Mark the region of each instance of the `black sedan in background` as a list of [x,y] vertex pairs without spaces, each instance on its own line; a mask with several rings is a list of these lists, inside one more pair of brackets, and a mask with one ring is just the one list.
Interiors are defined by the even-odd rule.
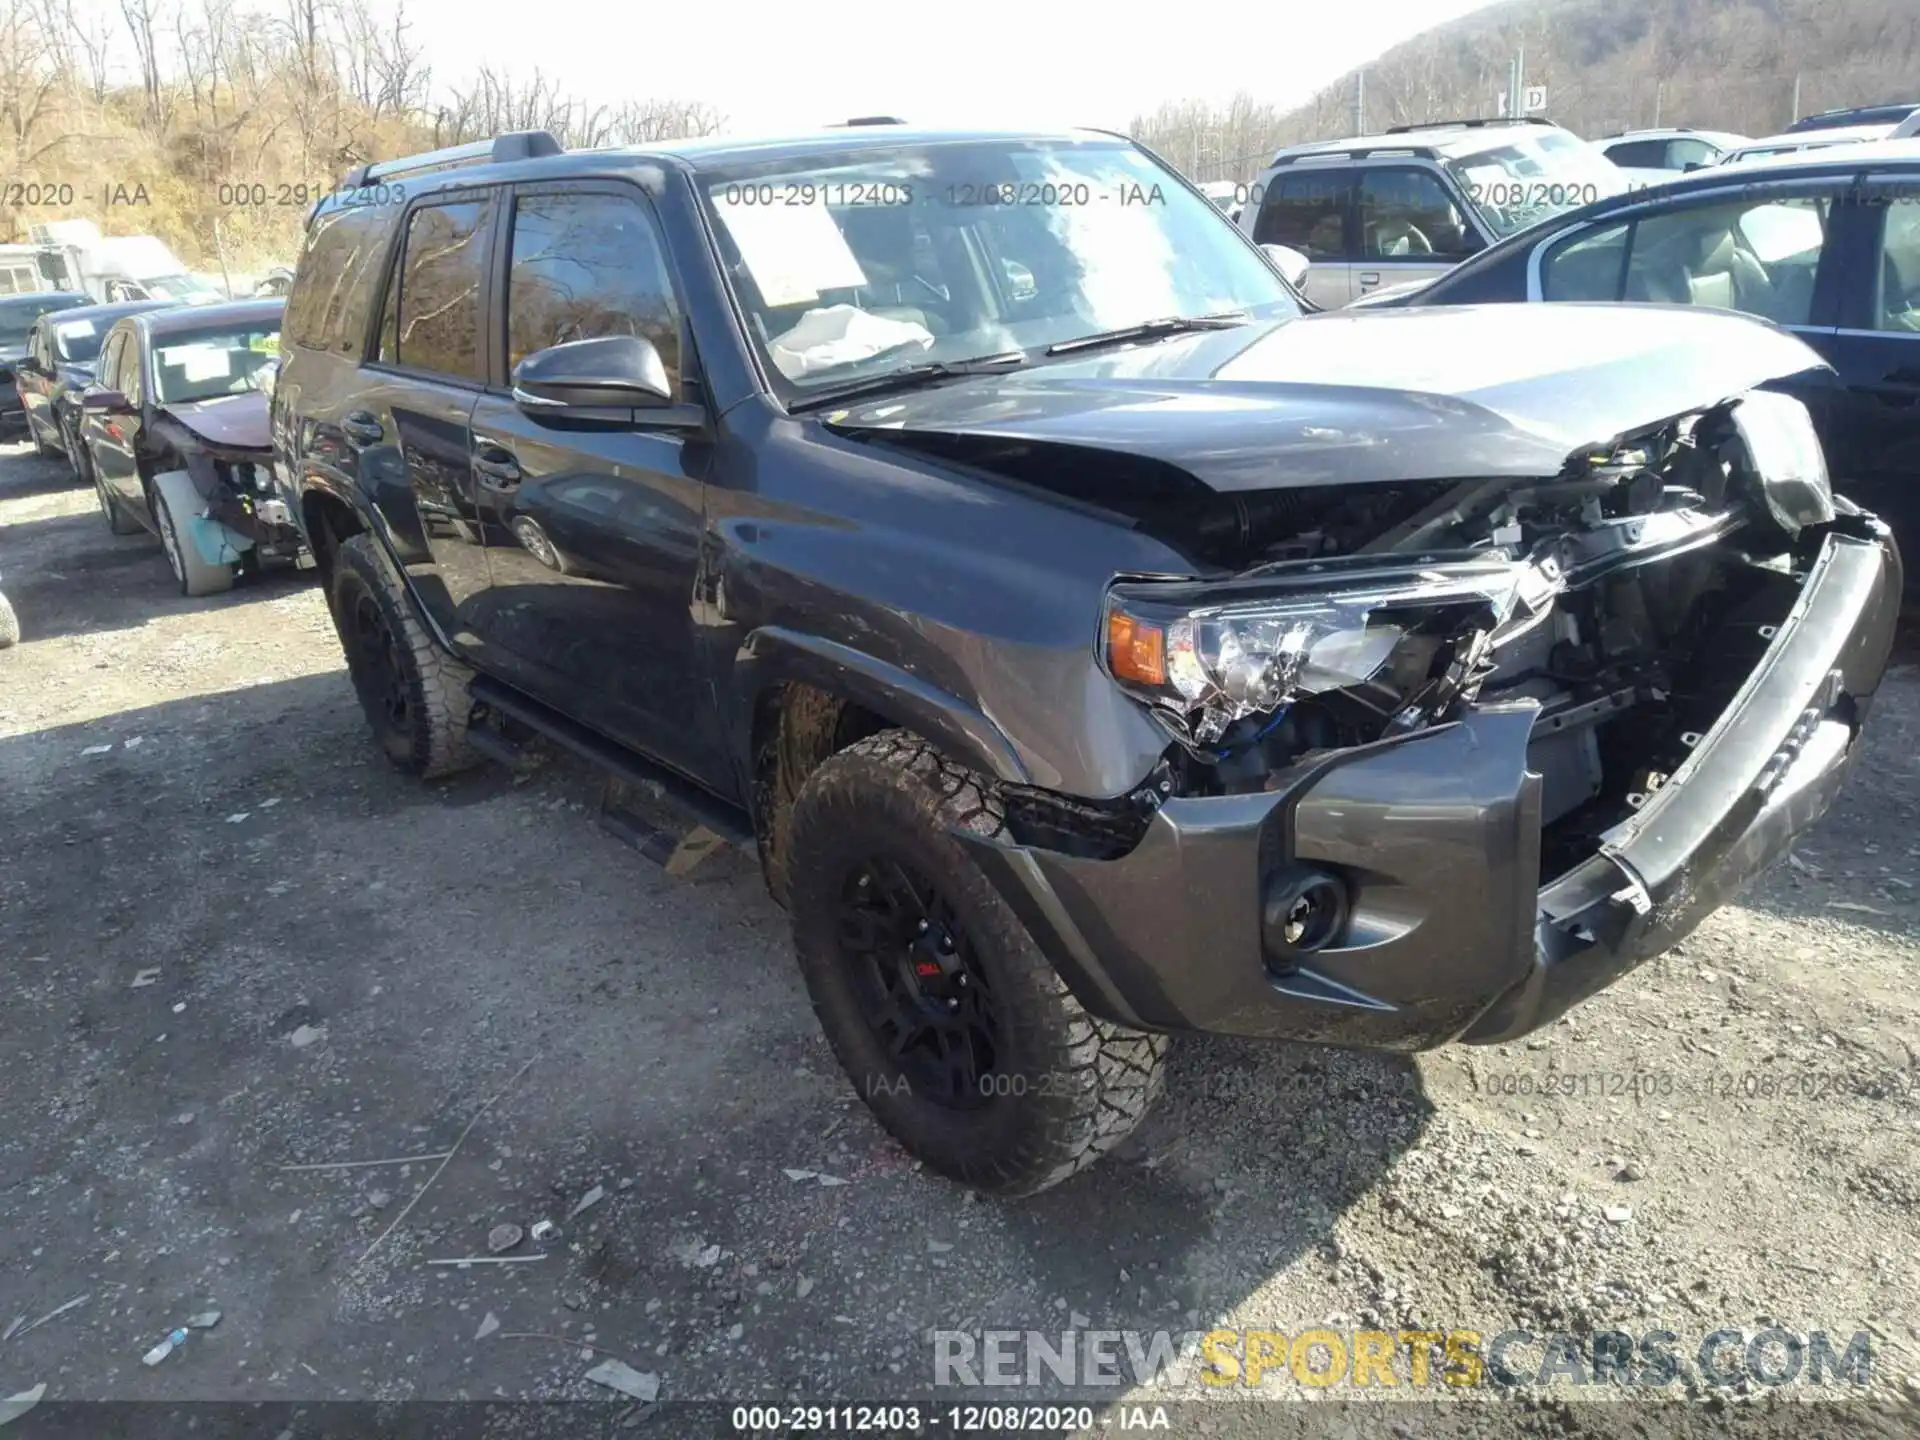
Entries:
[[[1732,170],[1711,168],[1554,217],[1481,252],[1429,284],[1364,299],[1353,308],[1406,308],[1519,301],[1626,301],[1730,308],[1767,319],[1797,334],[1832,365],[1840,383],[1795,389],[1815,415],[1835,489],[1888,520],[1907,555],[1920,552],[1920,140],[1866,143],[1793,155]],[[1920,567],[1911,568],[1910,594]]]
[[[0,435],[10,435],[25,423],[25,404],[15,384],[16,368],[27,352],[29,339],[37,322],[48,313],[89,305],[89,297],[79,292],[49,291],[0,297]],[[36,448],[41,449],[36,432]]]
[[27,336],[24,352],[13,364],[14,385],[34,447],[39,454],[65,453],[76,479],[90,485],[94,479],[85,466],[85,451],[78,443],[79,395],[93,380],[95,366],[105,335],[118,320],[128,315],[173,306],[176,301],[144,301],[94,305],[81,296],[79,306],[51,311],[37,318]]

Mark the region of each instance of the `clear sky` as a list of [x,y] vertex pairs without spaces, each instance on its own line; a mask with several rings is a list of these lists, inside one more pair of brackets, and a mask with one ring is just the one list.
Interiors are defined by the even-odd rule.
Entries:
[[484,63],[524,79],[535,69],[595,101],[667,97],[705,100],[720,110],[736,133],[816,125],[864,114],[894,114],[916,123],[1120,126],[1165,101],[1194,97],[1223,102],[1239,89],[1284,108],[1398,42],[1484,5],[1487,0],[1370,0],[1365,6],[1254,4],[1233,0],[1188,0],[1181,4],[1068,5],[1052,0],[970,0],[932,5],[909,0],[812,0],[806,4],[697,0],[691,4],[570,4],[565,0],[409,0],[407,12],[441,83],[467,76]]

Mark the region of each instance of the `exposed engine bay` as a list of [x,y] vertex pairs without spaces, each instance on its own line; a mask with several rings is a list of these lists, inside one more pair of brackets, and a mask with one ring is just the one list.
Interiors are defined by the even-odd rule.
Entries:
[[[141,437],[141,461],[152,472],[184,471],[203,505],[210,548],[222,559],[237,560],[251,567],[264,562],[296,561],[301,549],[300,536],[284,501],[274,496],[271,449],[261,444],[236,443],[218,429],[211,436],[188,420],[206,420],[195,410],[184,418],[163,409]],[[230,408],[258,409],[264,418],[264,403],[254,404],[251,397],[235,397],[224,402]]]
[[[1265,495],[1226,495],[1211,513],[1190,514],[1182,540],[1202,559],[1226,559],[1230,534],[1243,548],[1240,567],[1225,581],[1119,583],[1110,594],[1104,638],[1109,673],[1148,704],[1176,744],[1132,806],[1148,815],[1161,796],[1241,793],[1284,786],[1285,773],[1320,756],[1446,723],[1468,706],[1528,701],[1538,707],[1527,766],[1542,777],[1543,880],[1591,855],[1598,836],[1644,802],[1677,769],[1750,675],[1798,595],[1811,529],[1836,517],[1817,443],[1797,402],[1760,392],[1577,456],[1554,478],[1291,491],[1269,506]],[[1087,831],[1094,815],[1050,816],[1022,801],[1015,812],[1056,837]]]

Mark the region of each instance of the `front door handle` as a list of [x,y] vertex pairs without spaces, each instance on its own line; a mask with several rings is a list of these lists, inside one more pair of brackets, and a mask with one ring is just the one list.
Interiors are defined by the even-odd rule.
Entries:
[[378,444],[384,437],[384,428],[378,418],[370,412],[362,410],[348,413],[341,419],[340,428],[350,441],[360,446],[370,446]]
[[515,456],[504,447],[494,443],[482,442],[476,448],[471,463],[483,486],[495,490],[511,489],[519,484],[523,477]]
[[1359,275],[1358,279],[1360,286],[1364,289],[1376,287],[1381,283],[1381,276],[1379,272],[1364,272]]

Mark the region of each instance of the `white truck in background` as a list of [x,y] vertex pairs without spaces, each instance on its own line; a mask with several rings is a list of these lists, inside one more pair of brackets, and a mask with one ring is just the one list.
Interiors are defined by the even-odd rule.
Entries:
[[218,302],[227,298],[218,285],[189,271],[164,242],[154,235],[104,236],[93,220],[77,219],[35,223],[28,230],[45,288],[83,292],[102,303],[125,300],[172,299],[192,303]]

